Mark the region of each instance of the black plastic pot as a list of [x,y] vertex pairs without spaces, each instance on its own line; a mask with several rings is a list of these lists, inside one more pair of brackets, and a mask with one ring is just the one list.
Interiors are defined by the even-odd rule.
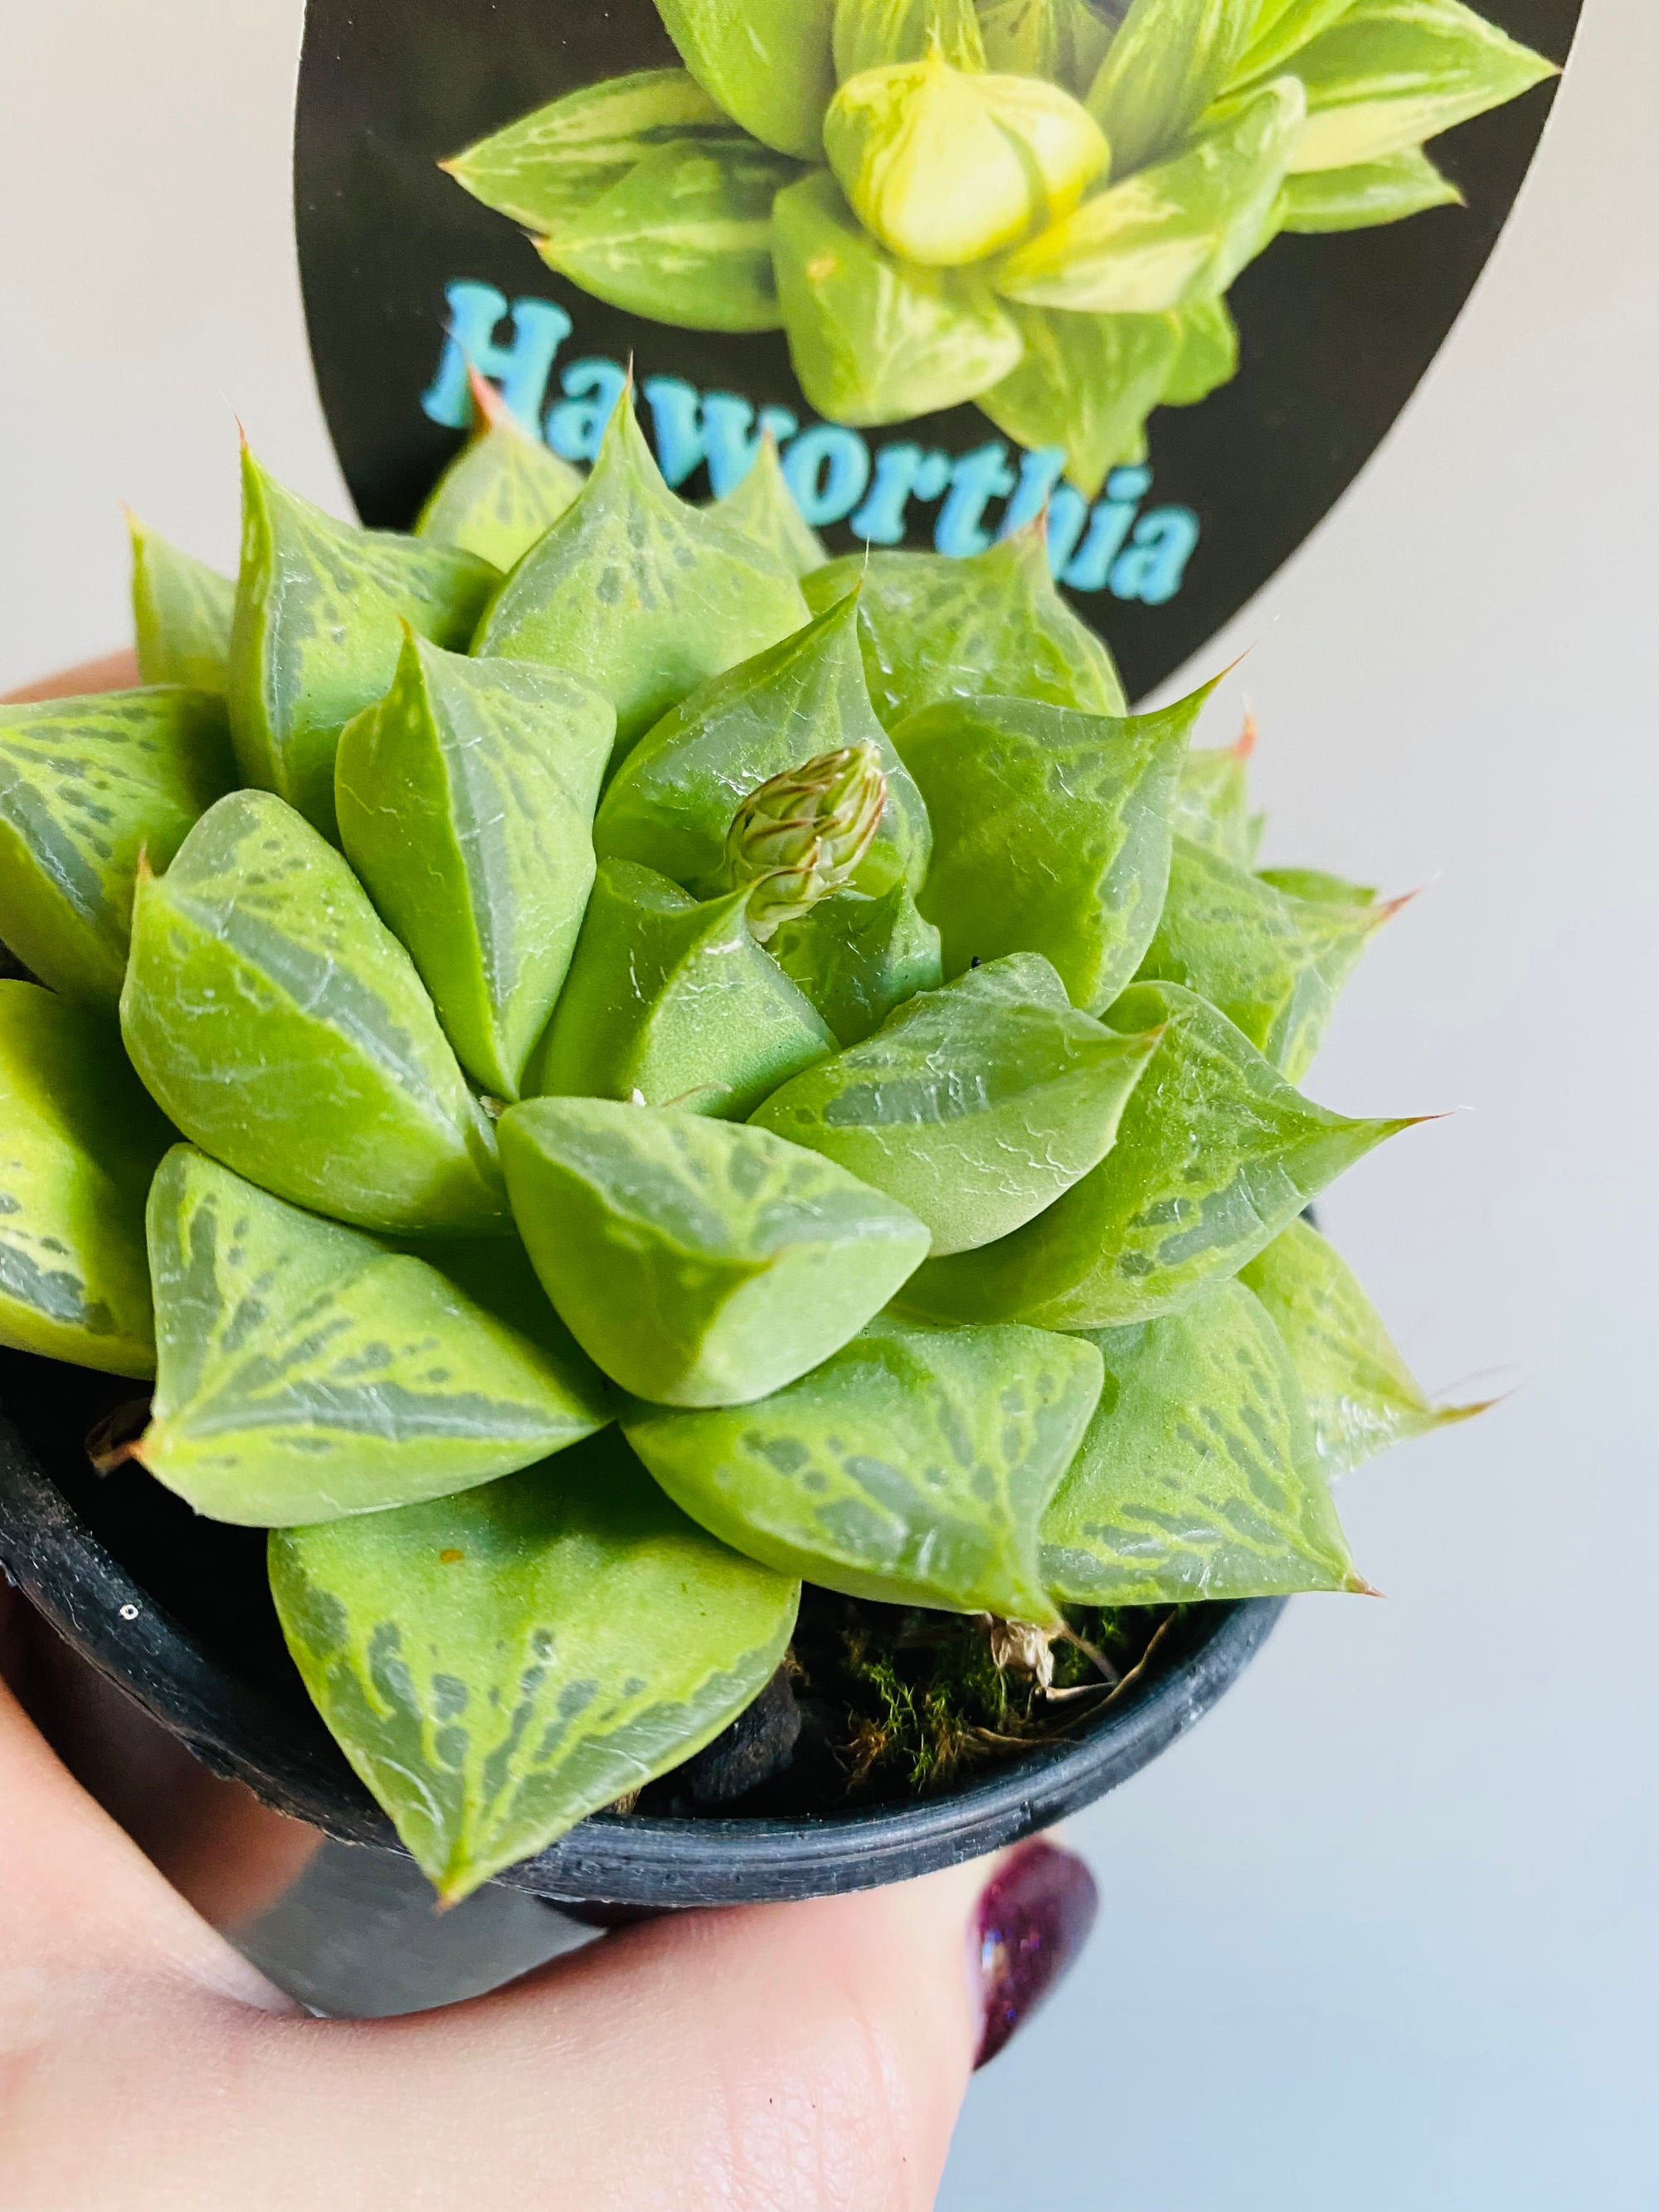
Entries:
[[[100,1479],[84,1455],[88,1429],[133,1392],[133,1384],[15,1353],[0,1352],[0,1563],[70,1644],[219,1773],[242,1780],[264,1802],[343,1840],[397,1847],[389,1823],[357,1781],[312,1708],[283,1645],[265,1582],[264,1534],[201,1520],[135,1467]],[[1268,1635],[1283,1599],[1194,1607],[1123,1697],[1073,1737],[1011,1759],[958,1790],[916,1802],[812,1819],[595,1815],[501,1880],[558,1903],[660,1908],[806,1898],[902,1880],[1009,1844],[1114,1789],[1155,1758],[1218,1699]]]

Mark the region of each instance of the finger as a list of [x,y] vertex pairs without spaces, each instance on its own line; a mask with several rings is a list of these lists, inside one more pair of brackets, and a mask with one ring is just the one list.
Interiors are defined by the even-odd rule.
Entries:
[[4,695],[0,704],[21,704],[137,686],[142,680],[135,653],[130,649],[125,649],[80,664]]
[[117,2032],[100,2055],[100,2140],[122,2144],[123,2189],[112,2190],[94,2156],[68,2172],[59,2161],[49,2203],[113,2212],[221,2212],[222,2171],[206,2174],[194,2147],[210,2137],[234,2082],[239,2212],[325,2203],[362,2212],[440,2212],[467,2201],[506,2212],[921,2212],[933,2203],[960,2100],[976,2055],[996,2049],[1073,1957],[1092,1914],[1093,1886],[1079,1860],[1043,1843],[989,1868],[969,1866],[883,1892],[795,1905],[690,1914],[628,1930],[507,1990],[441,2013],[377,2024],[282,2021],[217,2008],[212,2047],[182,2068],[166,2044]]

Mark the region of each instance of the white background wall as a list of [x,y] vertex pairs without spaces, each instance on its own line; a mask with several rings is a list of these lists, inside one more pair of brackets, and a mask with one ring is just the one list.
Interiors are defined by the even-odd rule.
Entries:
[[[1389,1601],[1301,1601],[1251,1675],[1195,1736],[1075,1826],[1104,1890],[1095,1947],[1060,2000],[975,2088],[941,2203],[952,2212],[1639,2212],[1656,2203],[1655,1546],[1655,852],[1659,309],[1659,13],[1648,0],[1588,0],[1577,54],[1511,228],[1439,364],[1382,453],[1313,542],[1203,657],[1207,667],[1255,643],[1212,728],[1230,736],[1243,686],[1260,714],[1271,854],[1429,892],[1391,927],[1351,990],[1310,1089],[1346,1111],[1474,1110],[1400,1139],[1340,1186],[1326,1214],[1429,1384],[1452,1392],[1514,1387],[1499,1411],[1354,1477],[1341,1501],[1362,1565]],[[309,378],[292,256],[286,164],[300,0],[3,0],[0,24],[0,689],[123,640],[126,557],[118,502],[228,568],[235,541],[232,406],[286,481],[343,507]]]

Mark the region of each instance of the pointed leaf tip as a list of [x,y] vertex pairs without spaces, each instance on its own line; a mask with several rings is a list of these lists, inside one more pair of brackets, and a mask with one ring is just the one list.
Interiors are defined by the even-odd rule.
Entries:
[[467,367],[469,390],[477,414],[489,428],[517,428],[517,423],[502,395],[469,358]]
[[1253,710],[1247,706],[1244,711],[1243,722],[1240,735],[1231,749],[1232,756],[1241,765],[1248,763],[1254,756],[1259,738],[1259,726]]

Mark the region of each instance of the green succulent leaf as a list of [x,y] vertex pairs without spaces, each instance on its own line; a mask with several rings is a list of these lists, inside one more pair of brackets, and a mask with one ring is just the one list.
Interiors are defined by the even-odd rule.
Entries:
[[834,1049],[833,1035],[796,987],[756,941],[748,920],[747,889],[699,903],[659,873],[625,860],[600,864],[574,960],[545,1038],[526,1082],[530,1095],[629,1098],[637,1093],[653,1105],[683,1105],[686,1112],[740,1121],[781,1082]]
[[222,696],[226,687],[229,641],[235,593],[235,583],[142,525],[131,514],[128,515],[131,547],[131,594],[137,653],[141,679],[145,685],[177,684]]
[[507,1866],[549,1846],[579,1820],[692,1756],[753,1699],[780,1664],[794,1626],[799,1586],[730,1552],[686,1520],[646,1474],[613,1429],[558,1459],[453,1498],[307,1528],[272,1532],[270,1585],[289,1650],[325,1724],[441,1896],[453,1904]]
[[245,790],[222,799],[189,834],[164,877],[140,876],[134,910],[132,951],[121,1002],[123,1040],[144,1084],[179,1130],[213,1157],[283,1198],[366,1228],[394,1232],[487,1233],[507,1225],[492,1130],[465,1083],[410,957],[380,919],[343,857],[289,807],[271,794]]
[[1243,732],[1235,744],[1223,748],[1189,750],[1182,759],[1172,820],[1175,834],[1244,869],[1251,866],[1259,841],[1264,818],[1250,810],[1247,767],[1257,742],[1255,721],[1247,716]]
[[1226,90],[1240,89],[1281,72],[1297,52],[1350,10],[1355,0],[1261,0],[1255,10],[1247,44],[1231,74]]
[[1388,155],[1372,162],[1286,177],[1281,198],[1279,227],[1291,233],[1327,234],[1388,224],[1443,204],[1463,205],[1462,191],[1418,148]]
[[473,555],[432,542],[343,525],[277,485],[244,447],[242,554],[230,648],[228,696],[230,723],[243,780],[283,798],[328,837],[336,836],[332,769],[340,732],[347,720],[385,694],[397,666],[405,623],[434,643],[464,649],[499,575]]
[[1084,0],[993,0],[979,8],[979,25],[987,65],[993,70],[1047,78],[1082,99],[1092,84],[1113,36],[1112,25]]
[[1459,0],[1358,0],[1336,22],[1295,54],[1293,67],[1307,93],[1307,119],[1290,164],[1296,173],[1352,168],[1402,151],[1519,95],[1558,71],[1545,58],[1516,42]]
[[851,890],[831,895],[802,920],[784,925],[770,942],[771,953],[845,1048],[859,1042],[876,1030],[896,1008],[921,992],[936,989],[944,980],[939,931],[921,916],[908,888],[902,883],[873,897]]
[[688,69],[724,111],[763,144],[805,161],[817,159],[824,114],[836,86],[831,41],[836,0],[745,0],[739,9],[726,0],[657,0],[658,11]]
[[[489,1300],[471,1297],[434,1264],[279,1200],[188,1146],[177,1146],[162,1164],[150,1192],[148,1218],[158,1358],[153,1418],[136,1450],[149,1471],[208,1517],[247,1525],[283,1527],[386,1510],[467,1488],[556,1453],[605,1425],[612,1412],[601,1377],[559,1328],[543,1299],[544,1324],[527,1334]],[[518,1247],[502,1241],[491,1246],[502,1276],[530,1270]]]
[[719,516],[746,542],[751,542],[800,579],[822,565],[829,556],[822,541],[804,519],[784,477],[775,441],[769,430],[760,441],[753,464],[738,485],[714,505]]
[[580,88],[525,116],[441,165],[477,200],[543,235],[579,214],[630,173],[645,157],[666,147],[685,147],[731,137],[731,119],[685,70],[662,69],[625,75]]
[[983,71],[988,60],[973,0],[835,0],[832,46],[836,76],[842,83],[869,70],[890,65],[921,62],[936,49],[951,66],[960,71]]
[[772,260],[772,204],[779,191],[801,176],[801,165],[742,136],[665,146],[649,154],[603,196],[537,242],[543,260],[592,295],[619,309],[682,328],[743,333],[775,329],[781,325]]
[[1257,870],[1261,881],[1298,899],[1350,907],[1370,906],[1379,896],[1375,887],[1359,884],[1326,872],[1297,867],[1283,867]]
[[735,1547],[778,1570],[861,1599],[1049,1622],[1056,1616],[1036,1560],[1039,1517],[1086,1428],[1100,1390],[1100,1356],[1081,1339],[1016,1328],[933,1330],[882,1315],[813,1372],[757,1403],[734,1409],[686,1413],[638,1405],[624,1413],[625,1433],[660,1485],[697,1522]]
[[68,998],[112,1012],[118,1002],[127,959],[135,878],[143,854],[155,867],[167,865],[196,819],[236,781],[222,700],[204,691],[161,686],[15,705],[0,704],[0,938],[34,976]]
[[979,397],[980,408],[999,428],[1030,451],[1060,447],[1066,452],[1066,474],[1089,499],[1097,496],[1110,468],[1142,450],[1146,418],[1163,396],[1182,349],[1182,335],[1175,316],[1082,314],[1016,306],[1011,312],[1024,342],[1022,360],[1008,378]]
[[1293,1222],[1243,1269],[1241,1279],[1259,1299],[1283,1340],[1309,1407],[1317,1451],[1328,1475],[1341,1475],[1394,1444],[1472,1417],[1487,1408],[1481,1404],[1436,1407],[1424,1395],[1352,1273],[1328,1242],[1304,1221]]
[[1109,160],[1106,140],[1086,109],[1060,88],[1035,77],[974,72],[953,67],[936,45],[923,59],[867,70],[842,82],[825,119],[824,155],[854,211],[880,242],[908,264],[956,268],[980,259],[1065,216]]
[[1178,835],[1174,841],[1168,896],[1157,931],[1139,970],[1139,979],[1182,984],[1224,1012],[1291,1082],[1300,1080],[1317,1051],[1342,988],[1377,929],[1395,909],[1392,903],[1345,905],[1298,897]]
[[836,422],[869,425],[904,420],[970,400],[1008,374],[1019,357],[1020,335],[978,272],[915,266],[886,252],[850,210],[828,170],[810,174],[780,194],[774,206],[774,251],[778,294],[795,374],[811,408]]
[[605,794],[593,829],[597,852],[651,867],[702,895],[727,890],[726,842],[735,812],[755,787],[823,752],[873,744],[888,781],[888,798],[876,839],[854,876],[854,887],[874,895],[901,881],[918,889],[927,872],[932,835],[921,797],[872,708],[860,650],[856,591],[829,606],[794,635],[702,685],[655,725],[623,762]]
[[573,1334],[606,1373],[636,1396],[675,1406],[738,1405],[779,1389],[837,1350],[884,1305],[927,1253],[927,1231],[906,1209],[830,1162],[758,1128],[592,1098],[543,1099],[510,1109],[501,1121],[503,1156],[515,1217],[543,1285]]
[[1270,234],[1281,184],[1303,131],[1305,103],[1297,79],[1285,76],[1254,93],[1174,157],[1139,171],[1084,202],[1073,213],[1004,258],[994,276],[997,291],[1011,301],[1081,313],[1156,313],[1223,294]]
[[1239,1599],[1310,1590],[1363,1589],[1331,1500],[1295,1370],[1261,1305],[1237,1282],[1214,1284],[1182,1313],[1088,1335],[1103,1356],[1106,1377],[1098,1410],[1041,1524],[1042,1575],[1056,1596],[1073,1603],[1137,1606]]
[[1159,984],[1134,987],[1110,1009],[1109,1026],[1131,1036],[1163,1026],[1163,1041],[1121,1119],[1116,1142],[1100,1164],[1045,1212],[994,1246],[927,1263],[904,1289],[903,1310],[941,1322],[1015,1319],[1059,1329],[1109,1328],[1181,1310],[1211,1281],[1237,1273],[1330,1181],[1411,1121],[1350,1120],[1315,1105],[1297,1093],[1223,1015],[1178,986]]
[[550,1016],[574,952],[594,872],[591,820],[616,730],[613,709],[597,692],[555,670],[522,662],[451,655],[409,635],[387,697],[346,726],[336,762],[337,806],[343,846],[379,911],[411,955],[461,1065],[486,1091],[516,1098],[527,1060]]
[[874,1035],[787,1082],[756,1110],[750,1122],[828,1158],[900,1202],[927,1224],[934,1255],[960,1252],[1000,1238],[1052,1204],[1099,1162],[1112,1145],[1126,1102],[1150,1059],[1157,1039],[1125,1038],[1072,1008],[1056,973],[1040,956],[1021,952],[973,969],[943,988],[908,999]]
[[1170,822],[1182,757],[1212,684],[1168,708],[1123,719],[1013,698],[950,702],[924,709],[896,729],[894,740],[921,791],[935,827],[934,861],[917,904],[942,931],[946,974],[957,975],[972,961],[1018,951],[1041,952],[1059,973],[1075,1006],[1098,1014],[1133,977],[1157,927],[1169,873]]
[[904,551],[843,556],[804,580],[803,589],[815,613],[860,588],[859,630],[867,688],[878,717],[890,732],[916,711],[936,702],[994,696],[1039,700],[1103,716],[1126,712],[1122,688],[1105,644],[1067,606],[1053,583],[1042,528],[1035,526],[967,558]]
[[617,714],[617,757],[697,685],[799,629],[809,617],[793,572],[763,548],[745,539],[715,510],[693,508],[667,489],[635,419],[630,391],[622,395],[583,492],[507,578],[488,612],[475,644],[477,653],[544,662],[592,686],[611,701]]
[[582,489],[583,476],[522,428],[490,386],[474,374],[473,392],[480,413],[477,430],[439,477],[413,526],[415,535],[473,554],[503,573],[510,569],[572,503]]
[[142,1377],[155,1372],[155,1346],[143,1237],[144,1193],[172,1133],[123,1060],[106,1018],[32,982],[0,980],[0,1345],[109,1372]]
[[1180,146],[1197,120],[1224,85],[1251,32],[1256,0],[1134,0],[1109,47],[1088,94],[1088,105],[1111,144],[1113,176],[1121,178],[1146,167]]
[[1196,405],[1237,374],[1240,359],[1240,333],[1224,298],[1190,301],[1172,315],[1178,338],[1177,350],[1162,394],[1162,404]]

